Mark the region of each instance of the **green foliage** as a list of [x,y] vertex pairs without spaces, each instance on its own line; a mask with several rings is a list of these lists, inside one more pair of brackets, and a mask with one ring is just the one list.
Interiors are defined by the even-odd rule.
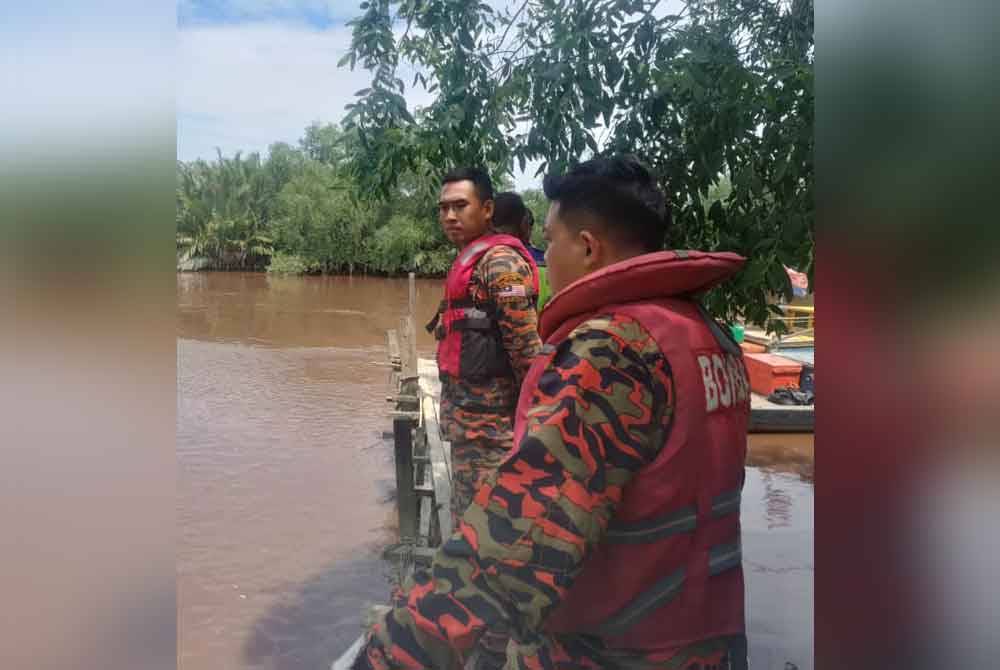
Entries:
[[395,215],[375,233],[373,257],[378,271],[390,273],[412,271],[427,275],[440,275],[446,273],[454,257],[454,251],[437,244],[428,228],[428,223],[405,215]]
[[280,182],[262,163],[257,153],[243,158],[239,153],[232,158],[224,158],[220,153],[216,164],[198,160],[190,164],[178,163],[176,198],[177,249],[180,254],[209,257],[215,267],[229,269],[258,269],[263,267],[274,251],[273,242],[266,223],[271,212],[275,192]]
[[[672,204],[674,224],[667,240],[670,247],[738,251],[749,259],[744,273],[708,297],[708,305],[719,317],[765,323],[772,295],[791,296],[783,264],[813,273],[814,227],[813,186],[813,0],[687,0],[675,16],[656,12],[660,0],[528,0],[501,14],[485,3],[448,0],[369,0],[353,23],[353,46],[341,65],[360,63],[373,72],[372,82],[349,106],[345,126],[358,140],[348,153],[350,165],[364,192],[388,199],[404,174],[421,175],[432,185],[440,170],[456,164],[485,164],[499,177],[530,160],[541,160],[541,171],[560,171],[592,155],[626,152],[638,154],[654,169]],[[411,63],[417,72],[414,82],[436,96],[427,108],[410,112],[403,97],[407,85],[395,76],[401,60]],[[397,20],[407,25],[398,40],[391,29]]]
[[541,190],[535,189],[528,189],[521,194],[525,204],[532,213],[534,217],[534,226],[532,230],[531,242],[535,247],[543,249],[547,246],[543,238],[543,229],[549,205],[548,201]]
[[301,275],[308,274],[317,270],[310,263],[300,256],[279,251],[272,255],[270,263],[267,269],[267,273],[282,275]]
[[265,161],[255,154],[228,158],[219,154],[216,161],[177,162],[177,241],[178,261],[202,256],[213,269],[259,270],[266,268],[273,274],[292,274],[375,272],[392,274],[414,271],[426,276],[446,274],[455,253],[442,234],[436,218],[436,192],[430,192],[422,176],[403,173],[392,196],[375,201],[365,195],[344,162],[358,136],[333,125],[313,124],[307,128],[297,148],[283,143],[272,144]]
[[352,184],[338,176],[333,168],[316,162],[311,162],[283,188],[277,199],[276,216],[272,226],[276,242],[280,248],[303,258],[312,266],[327,272],[352,272],[366,269],[368,238],[374,226],[373,216],[370,210],[351,198]]

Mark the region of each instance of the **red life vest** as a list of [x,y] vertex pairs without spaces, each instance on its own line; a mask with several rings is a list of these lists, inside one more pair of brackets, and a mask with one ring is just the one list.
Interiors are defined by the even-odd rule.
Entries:
[[531,267],[533,291],[538,296],[538,270],[530,253],[518,238],[504,234],[492,234],[477,239],[465,247],[454,261],[446,279],[445,296],[435,317],[426,328],[438,338],[437,358],[440,374],[470,380],[485,379],[513,375],[510,364],[502,344],[496,320],[496,304],[476,304],[470,293],[471,277],[479,260],[491,249],[499,245],[511,247],[519,253]]
[[750,391],[740,349],[707,314],[694,296],[737,272],[745,260],[734,253],[674,252],[649,253],[608,267],[582,278],[553,297],[540,318],[540,334],[546,345],[523,383],[515,424],[515,446],[525,434],[532,395],[557,346],[581,323],[599,315],[626,315],[638,321],[655,339],[673,374],[676,407],[672,426],[659,455],[630,481],[602,542],[592,551],[562,603],[544,623],[547,631],[598,635],[608,647],[668,652],[695,641],[744,632],[744,586],[741,565],[739,511],[746,448]]

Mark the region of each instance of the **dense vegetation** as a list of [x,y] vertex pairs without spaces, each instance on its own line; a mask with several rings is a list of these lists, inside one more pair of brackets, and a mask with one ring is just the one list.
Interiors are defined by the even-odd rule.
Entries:
[[[312,124],[296,148],[276,143],[265,160],[254,155],[178,164],[177,238],[179,254],[207,257],[213,267],[315,272],[443,273],[452,256],[435,222],[434,202],[441,172],[454,165],[485,164],[503,188],[515,167],[539,160],[541,171],[558,171],[589,156],[624,151],[636,153],[653,167],[673,206],[675,225],[667,243],[669,247],[738,251],[750,259],[744,273],[708,298],[709,307],[720,316],[764,323],[774,294],[791,295],[785,265],[812,272],[814,255],[813,156],[813,0],[685,0],[674,15],[664,12],[660,0],[523,0],[504,13],[476,0],[366,0],[353,24],[353,44],[340,65],[371,70],[372,84],[358,93],[342,126]],[[426,109],[408,110],[404,96],[408,83],[399,78],[403,68],[416,73],[411,86],[420,85],[436,96]],[[539,193],[526,194],[539,222],[547,205]]]
[[177,163],[177,243],[179,259],[198,259],[206,267],[216,269],[239,269],[294,273],[398,273],[413,271],[428,275],[446,272],[453,255],[436,222],[433,195],[402,183],[389,197],[375,200],[362,196],[357,182],[347,168],[345,153],[350,140],[337,126],[314,124],[308,127],[297,148],[280,142],[272,145],[265,159],[253,154]]

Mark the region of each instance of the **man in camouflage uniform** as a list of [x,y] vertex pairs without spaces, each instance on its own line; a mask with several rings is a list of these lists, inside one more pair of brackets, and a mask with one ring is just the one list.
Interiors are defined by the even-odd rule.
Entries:
[[[494,305],[502,345],[510,364],[510,374],[486,379],[469,380],[442,374],[441,408],[443,433],[451,445],[452,465],[451,505],[455,523],[469,505],[478,486],[485,476],[497,467],[512,447],[514,410],[523,376],[540,347],[537,329],[532,271],[525,259],[510,246],[500,245],[492,248],[480,259],[472,275],[469,292],[477,305]],[[494,198],[491,180],[486,173],[476,169],[452,171],[445,177],[439,200],[440,221],[447,238],[461,250],[491,232],[494,209]]]
[[[448,375],[442,368],[441,415],[444,438],[450,442],[452,468],[451,507],[454,528],[486,476],[495,470],[513,446],[513,416],[523,376],[540,347],[537,331],[536,296],[532,269],[527,260],[511,246],[500,244],[490,248],[478,261],[471,275],[468,292],[475,306],[494,315],[501,357],[506,359],[503,373],[474,378]],[[439,218],[445,234],[460,250],[460,255],[474,243],[495,232],[492,226],[495,204],[491,180],[485,172],[475,169],[458,169],[445,176],[439,200]],[[502,668],[504,650],[508,640],[504,622],[498,621],[480,640],[478,670]]]
[[[517,448],[483,484],[452,535],[436,554],[430,572],[418,572],[405,592],[398,592],[392,609],[376,623],[354,668],[437,668],[451,670],[461,667],[483,631],[501,621],[510,627],[511,637],[505,669],[553,669],[704,670],[746,668],[746,640],[743,634],[716,636],[649,653],[607,644],[599,634],[546,631],[545,624],[579,578],[585,560],[606,538],[608,526],[622,502],[623,489],[661,452],[675,424],[676,390],[673,370],[651,334],[632,318],[609,314],[582,321],[552,352],[531,398]],[[581,234],[561,217],[556,196],[545,225],[551,281],[556,292],[596,268],[658,248],[630,246],[628,222],[594,225],[581,220],[595,251],[565,252],[566,247],[577,244]],[[663,196],[640,169],[640,188],[663,206]],[[622,181],[628,186],[635,167],[626,162]]]
[[496,231],[506,233],[519,238],[531,254],[536,264],[539,276],[539,293],[537,301],[537,308],[539,313],[551,296],[551,288],[548,281],[545,257],[544,251],[531,244],[532,231],[534,224],[534,216],[530,209],[526,206],[521,196],[513,192],[504,192],[497,195],[493,227]]

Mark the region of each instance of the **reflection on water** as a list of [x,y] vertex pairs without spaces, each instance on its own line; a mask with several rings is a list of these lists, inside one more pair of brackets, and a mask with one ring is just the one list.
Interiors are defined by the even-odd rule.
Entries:
[[814,578],[813,531],[813,483],[814,463],[812,435],[750,435],[747,473],[741,515],[745,575],[747,586],[747,623],[752,668],[766,670],[808,670],[813,667],[813,582]]
[[[178,275],[178,547],[177,551],[178,667],[187,670],[242,668],[290,670],[323,669],[357,634],[365,603],[386,601],[386,567],[379,558],[380,549],[395,538],[388,495],[393,479],[391,446],[381,438],[387,428],[384,330],[395,327],[408,302],[407,281],[375,278],[274,278],[258,274],[204,273]],[[751,435],[742,514],[752,668],[786,670],[786,662],[805,670],[812,667],[812,435]],[[420,280],[417,287],[418,320],[429,320],[439,300],[440,283]],[[418,328],[418,342],[423,353],[432,351],[431,339]]]

